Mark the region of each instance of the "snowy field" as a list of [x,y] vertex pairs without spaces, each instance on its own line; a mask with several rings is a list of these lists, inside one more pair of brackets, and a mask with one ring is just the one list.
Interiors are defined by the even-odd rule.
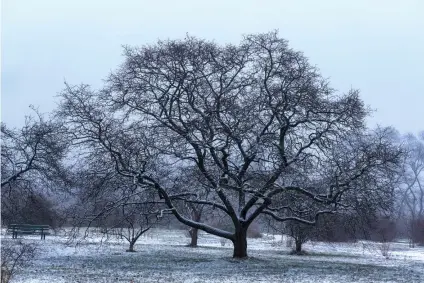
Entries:
[[[86,240],[69,243],[63,232],[48,236],[45,241],[41,241],[38,236],[25,236],[19,240],[37,245],[37,255],[31,266],[19,271],[13,282],[47,282],[51,283],[70,282],[244,282],[312,282],[316,283],[335,282],[424,282],[424,247],[409,248],[407,243],[391,243],[388,258],[381,255],[381,244],[368,242],[341,244],[320,243],[316,242],[306,244],[304,249],[310,253],[306,256],[289,255],[290,248],[286,247],[279,236],[267,235],[259,239],[249,239],[248,244],[249,259],[243,260],[232,259],[232,244],[227,241],[223,247],[220,238],[205,234],[200,235],[198,248],[190,248],[185,246],[189,241],[184,231],[174,231],[158,229],[147,232],[147,236],[141,237],[135,247],[138,252],[132,253],[124,252],[128,247],[126,242],[115,237],[107,239],[100,234],[92,233]],[[9,235],[2,234],[2,242],[13,241]]]

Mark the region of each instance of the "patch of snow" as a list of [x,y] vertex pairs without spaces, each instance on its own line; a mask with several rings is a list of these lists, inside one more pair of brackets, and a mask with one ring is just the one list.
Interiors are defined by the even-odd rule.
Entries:
[[[199,234],[199,248],[186,247],[189,241],[183,230],[150,229],[135,245],[136,253],[125,252],[129,243],[115,236],[107,238],[103,234],[89,231],[88,237],[84,239],[79,238],[69,243],[65,232],[47,236],[46,240],[40,240],[38,236],[24,236],[21,241],[35,244],[38,249],[37,257],[29,267],[19,271],[15,278],[15,282],[37,283],[70,282],[216,282],[224,283],[231,282],[343,282],[424,282],[424,247],[409,248],[408,244],[404,242],[390,243],[390,254],[388,258],[382,256],[379,243],[368,242],[364,241],[355,243],[338,243],[308,242],[303,246],[309,254],[305,256],[289,255],[290,248],[281,243],[287,240],[278,235],[266,235],[258,239],[248,239],[248,259],[238,260],[232,258],[232,246],[231,241],[222,246],[220,238],[204,233]],[[2,234],[2,242],[13,242],[10,235]]]

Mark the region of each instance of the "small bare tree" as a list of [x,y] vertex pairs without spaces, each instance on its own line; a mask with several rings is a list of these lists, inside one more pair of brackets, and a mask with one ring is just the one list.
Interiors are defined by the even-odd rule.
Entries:
[[416,243],[424,244],[423,228],[420,227],[420,223],[424,223],[424,132],[419,137],[412,135],[405,136],[405,143],[408,154],[405,159],[404,166],[404,173],[401,179],[402,183],[400,187],[400,212],[407,220],[407,232],[410,239],[410,243],[411,247],[414,247]]
[[[41,215],[48,212],[52,206],[48,202],[43,193],[50,191],[58,187],[63,188],[67,186],[70,182],[67,169],[64,163],[64,159],[68,151],[68,146],[66,136],[66,130],[61,123],[53,119],[48,120],[36,111],[35,117],[26,117],[24,126],[21,128],[10,128],[4,123],[1,124],[1,191],[2,221],[8,223],[12,221],[26,221],[31,222],[30,218],[35,219],[46,219],[47,215]],[[25,209],[35,208],[33,206],[39,206],[32,215],[28,214]],[[45,224],[52,224],[52,220]]]
[[127,251],[131,252],[135,251],[134,247],[138,239],[161,219],[161,202],[158,200],[155,192],[146,188],[140,187],[129,179],[122,176],[106,163],[94,155],[85,156],[79,153],[80,166],[77,172],[73,172],[80,177],[76,183],[75,194],[78,200],[74,207],[74,228],[98,226],[104,234],[108,235],[113,234],[125,239],[129,242],[129,247]]
[[134,246],[138,239],[152,227],[153,223],[156,223],[151,219],[157,220],[159,215],[152,215],[152,212],[145,213],[141,212],[139,208],[129,208],[123,205],[122,209],[125,222],[127,225],[126,229],[126,233],[122,231],[122,235],[129,243],[129,247],[128,252],[134,252]]
[[301,255],[305,254],[302,248],[304,243],[310,240],[314,239],[317,228],[316,225],[307,224],[296,221],[283,221],[285,222],[275,221],[271,216],[265,220],[266,225],[272,230],[282,235],[282,241],[285,234],[290,237],[286,242],[287,246],[293,249],[291,253],[297,255]]
[[[175,199],[175,203],[176,207],[186,215],[190,217],[192,221],[199,222],[206,222],[212,218],[217,216],[215,212],[208,206],[204,204],[196,202],[196,200],[192,201],[185,196],[180,197]],[[205,181],[202,177],[202,174],[198,171],[196,167],[191,168],[187,167],[185,171],[181,173],[180,177],[176,180],[174,180],[176,186],[182,191],[193,192],[193,196],[199,194],[199,190],[193,189],[199,186],[206,186]],[[187,245],[190,247],[198,247],[199,229],[194,227],[189,226],[188,233],[190,237],[190,243]],[[202,192],[206,194],[201,198],[207,199],[208,190],[206,189]]]
[[1,161],[1,184],[2,192],[7,187],[11,189],[18,183],[30,183],[40,179],[49,180],[59,180],[63,181],[65,171],[62,161],[67,152],[67,144],[64,136],[65,130],[61,124],[52,120],[46,121],[42,115],[37,112],[36,118],[32,117],[26,117],[25,124],[21,129],[10,129],[3,122],[1,125]]
[[152,205],[140,203],[141,204],[124,204],[119,208],[116,209],[116,213],[110,213],[103,223],[102,232],[106,234],[112,234],[125,239],[129,244],[129,248],[125,251],[130,252],[135,252],[134,246],[141,236],[152,228],[160,219],[160,212],[154,211]]

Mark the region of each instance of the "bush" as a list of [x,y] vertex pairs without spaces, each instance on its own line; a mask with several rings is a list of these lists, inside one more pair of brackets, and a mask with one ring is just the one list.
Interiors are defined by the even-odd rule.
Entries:
[[287,238],[286,243],[286,247],[291,248],[294,246],[294,242],[293,238],[289,237],[291,238]]
[[393,241],[396,235],[396,223],[389,218],[370,215],[365,216],[356,214],[333,214],[331,215],[325,215],[319,218],[312,239],[317,241],[334,242],[353,242],[362,239],[370,240],[380,242],[386,242]]
[[383,256],[387,259],[389,259],[391,255],[390,251],[391,245],[390,247],[390,242],[385,242],[381,243],[381,244],[379,248],[382,256]]
[[413,227],[412,232],[412,238],[413,242],[418,244],[420,245],[424,245],[424,219],[418,219],[412,223]]
[[35,255],[35,247],[30,244],[25,244],[21,242],[12,241],[12,242],[3,240],[1,248],[1,283],[8,283],[19,270],[29,264]]
[[33,224],[41,224],[50,225],[53,229],[58,227],[61,218],[56,210],[55,210],[52,202],[42,195],[34,192],[22,192],[14,191],[9,194],[2,194],[1,204],[2,224],[20,223]]

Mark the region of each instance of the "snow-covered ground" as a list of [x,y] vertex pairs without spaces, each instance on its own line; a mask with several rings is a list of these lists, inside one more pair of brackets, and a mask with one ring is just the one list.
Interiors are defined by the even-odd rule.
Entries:
[[[141,238],[136,245],[137,252],[133,253],[124,252],[128,247],[126,242],[115,237],[106,240],[101,234],[90,233],[90,237],[81,242],[79,241],[69,243],[63,233],[49,236],[42,242],[38,236],[26,236],[20,239],[24,242],[37,244],[38,253],[31,266],[19,271],[13,282],[47,282],[51,283],[70,282],[244,282],[344,282],[424,282],[424,247],[409,248],[407,243],[398,242],[390,244],[388,258],[382,256],[380,243],[365,242],[336,244],[315,242],[305,244],[305,250],[310,253],[306,256],[289,255],[290,248],[283,244],[279,236],[267,235],[259,239],[249,239],[248,244],[249,259],[243,260],[231,259],[232,251],[231,243],[227,241],[223,247],[220,238],[205,234],[200,235],[198,248],[185,247],[189,241],[184,231],[159,229],[154,229]],[[12,242],[11,236],[2,234],[2,242]]]

